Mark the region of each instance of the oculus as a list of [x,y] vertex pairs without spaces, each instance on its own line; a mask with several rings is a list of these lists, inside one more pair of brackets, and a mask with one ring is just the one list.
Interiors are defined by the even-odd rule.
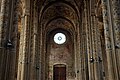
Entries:
[[66,38],[65,34],[61,33],[56,33],[54,36],[54,42],[58,44],[62,44],[65,43],[66,39]]

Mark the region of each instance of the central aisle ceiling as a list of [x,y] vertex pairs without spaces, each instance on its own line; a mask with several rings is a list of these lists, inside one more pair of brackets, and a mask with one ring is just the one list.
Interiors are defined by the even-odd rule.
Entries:
[[38,9],[39,15],[39,24],[43,27],[44,27],[45,30],[51,30],[57,28],[61,28],[68,29],[72,31],[77,29],[76,27],[80,26],[79,25],[80,13],[82,4],[82,0],[36,0],[36,4]]

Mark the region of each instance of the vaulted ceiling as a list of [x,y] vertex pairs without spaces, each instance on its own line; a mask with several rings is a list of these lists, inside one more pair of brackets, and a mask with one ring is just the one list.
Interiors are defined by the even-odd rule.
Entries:
[[84,0],[36,0],[36,4],[38,9],[39,14],[39,18],[40,24],[45,29],[43,30],[48,30],[50,31],[56,28],[61,28],[72,31],[77,29],[76,27],[80,26],[79,25],[80,13],[82,4],[84,3],[82,1]]

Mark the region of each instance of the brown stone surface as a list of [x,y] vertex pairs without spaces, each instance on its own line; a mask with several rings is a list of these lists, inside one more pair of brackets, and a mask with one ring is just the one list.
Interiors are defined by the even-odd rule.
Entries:
[[[118,0],[0,0],[0,80],[54,80],[54,76],[57,74],[54,74],[54,67],[59,67],[58,69],[62,69],[62,67],[65,67],[66,71],[64,79],[69,80],[120,80],[120,54],[119,56],[120,50],[120,8]],[[65,33],[67,39],[65,43],[61,44],[56,44],[53,40],[54,35],[59,32]],[[58,74],[62,72],[58,70]],[[59,77],[61,76],[56,76]]]

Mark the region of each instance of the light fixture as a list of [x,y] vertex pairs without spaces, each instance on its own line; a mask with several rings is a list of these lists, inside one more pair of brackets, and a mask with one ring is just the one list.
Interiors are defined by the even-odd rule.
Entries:
[[94,61],[93,57],[90,57],[90,63],[93,63]]
[[12,48],[13,46],[12,42],[10,41],[12,40],[8,40],[6,43],[6,48]]
[[39,68],[37,65],[36,67],[37,71]]
[[120,49],[120,45],[118,44],[116,44],[115,47],[116,49]]

